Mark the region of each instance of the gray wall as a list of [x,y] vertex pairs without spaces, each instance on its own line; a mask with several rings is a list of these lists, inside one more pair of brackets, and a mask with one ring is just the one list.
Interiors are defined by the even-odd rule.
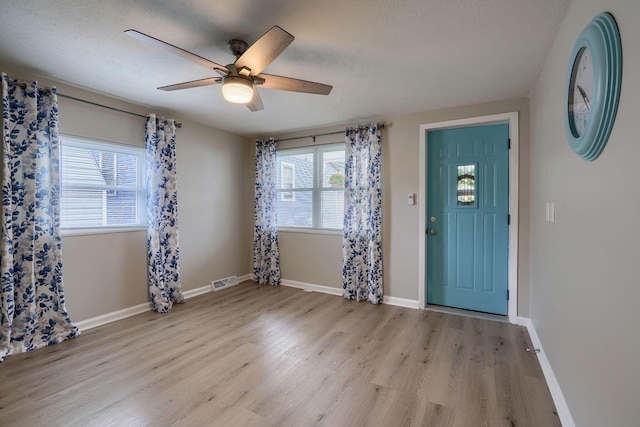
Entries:
[[[182,284],[183,291],[209,285],[211,280],[234,275],[242,276],[249,272],[246,260],[250,257],[250,247],[247,243],[250,230],[246,226],[249,220],[250,208],[245,193],[249,171],[246,159],[249,146],[244,138],[168,115],[184,123],[177,133],[178,205]],[[124,232],[63,237],[64,287],[68,312],[76,322],[148,302],[147,280],[146,231]],[[144,146],[144,119],[59,97],[60,132],[64,133],[132,145]],[[162,111],[136,105],[82,90],[62,83],[36,77],[18,69],[0,64],[12,79],[37,79],[41,85],[55,85],[61,93],[145,115],[152,112],[161,115]]]
[[[640,341],[637,329],[638,302],[640,298],[640,229],[638,225],[640,206],[637,187],[640,152],[639,121],[640,77],[640,26],[640,3],[636,0],[574,0],[560,29],[531,97],[531,317],[577,426],[640,426]],[[617,118],[609,141],[601,156],[591,163],[581,160],[570,149],[566,140],[563,119],[565,81],[571,50],[578,35],[594,16],[605,11],[611,12],[617,20],[623,45],[623,82]],[[555,202],[555,223],[545,222],[545,202]]]
[[[420,125],[429,123],[516,111],[520,111],[520,187],[519,274],[518,315],[527,317],[529,313],[529,108],[528,98],[519,99],[378,119],[372,121],[385,122],[388,127],[382,131],[383,159],[383,236],[384,292],[386,296],[418,300],[419,285],[418,276],[418,244],[419,212],[418,201],[414,206],[407,205],[407,194],[419,192],[419,177]],[[341,236],[290,232],[280,232],[280,242],[282,278],[291,280],[339,288],[341,284]],[[356,123],[350,123],[344,125],[289,133],[275,136],[282,138],[344,130],[347,125],[352,126]],[[282,142],[278,147],[287,148],[312,144],[311,138]],[[316,144],[343,141],[345,137],[339,135],[317,138]],[[250,156],[249,162],[252,168],[255,160]]]

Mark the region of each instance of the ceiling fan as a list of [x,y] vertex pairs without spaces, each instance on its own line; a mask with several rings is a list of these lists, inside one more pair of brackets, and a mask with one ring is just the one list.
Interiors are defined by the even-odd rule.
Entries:
[[200,56],[145,34],[132,29],[126,30],[126,34],[180,56],[210,69],[218,73],[221,77],[211,77],[157,88],[166,91],[170,91],[212,85],[221,84],[224,98],[230,102],[246,104],[251,111],[259,111],[264,109],[262,100],[255,86],[260,86],[264,88],[315,94],[327,95],[332,91],[332,86],[293,78],[261,73],[264,69],[282,53],[295,38],[278,26],[274,26],[265,33],[254,43],[250,46],[243,40],[233,39],[229,41],[229,46],[236,59],[234,63],[223,66]]

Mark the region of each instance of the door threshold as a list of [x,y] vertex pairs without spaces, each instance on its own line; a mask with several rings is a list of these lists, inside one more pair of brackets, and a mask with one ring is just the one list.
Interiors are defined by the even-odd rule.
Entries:
[[425,310],[449,314],[459,315],[464,316],[487,320],[500,321],[498,322],[509,323],[508,315],[506,316],[488,313],[450,307],[437,305],[427,304]]

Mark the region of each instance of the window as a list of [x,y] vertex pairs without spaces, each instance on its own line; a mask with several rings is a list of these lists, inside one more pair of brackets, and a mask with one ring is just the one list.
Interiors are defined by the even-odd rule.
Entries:
[[[283,162],[281,164],[281,172],[280,187],[284,190],[289,189],[293,189],[295,185],[295,165],[291,163]],[[295,201],[295,193],[291,191],[281,191],[280,194],[280,201]]]
[[457,165],[457,206],[475,206],[476,174],[476,164],[468,164],[466,165]]
[[276,179],[278,196],[277,201],[277,227],[311,228],[324,229],[341,229],[343,225],[344,207],[344,174],[345,160],[344,143],[291,149],[277,150]]
[[144,148],[97,141],[67,136],[61,136],[61,193],[60,208],[62,229],[108,229],[146,226],[146,192],[144,184],[144,172],[145,152]]

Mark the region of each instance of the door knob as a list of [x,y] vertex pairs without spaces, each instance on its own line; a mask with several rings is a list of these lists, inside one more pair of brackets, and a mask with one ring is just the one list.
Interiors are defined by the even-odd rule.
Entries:
[[428,230],[429,234],[434,235],[438,234],[437,233],[436,229],[435,228],[431,228]]

